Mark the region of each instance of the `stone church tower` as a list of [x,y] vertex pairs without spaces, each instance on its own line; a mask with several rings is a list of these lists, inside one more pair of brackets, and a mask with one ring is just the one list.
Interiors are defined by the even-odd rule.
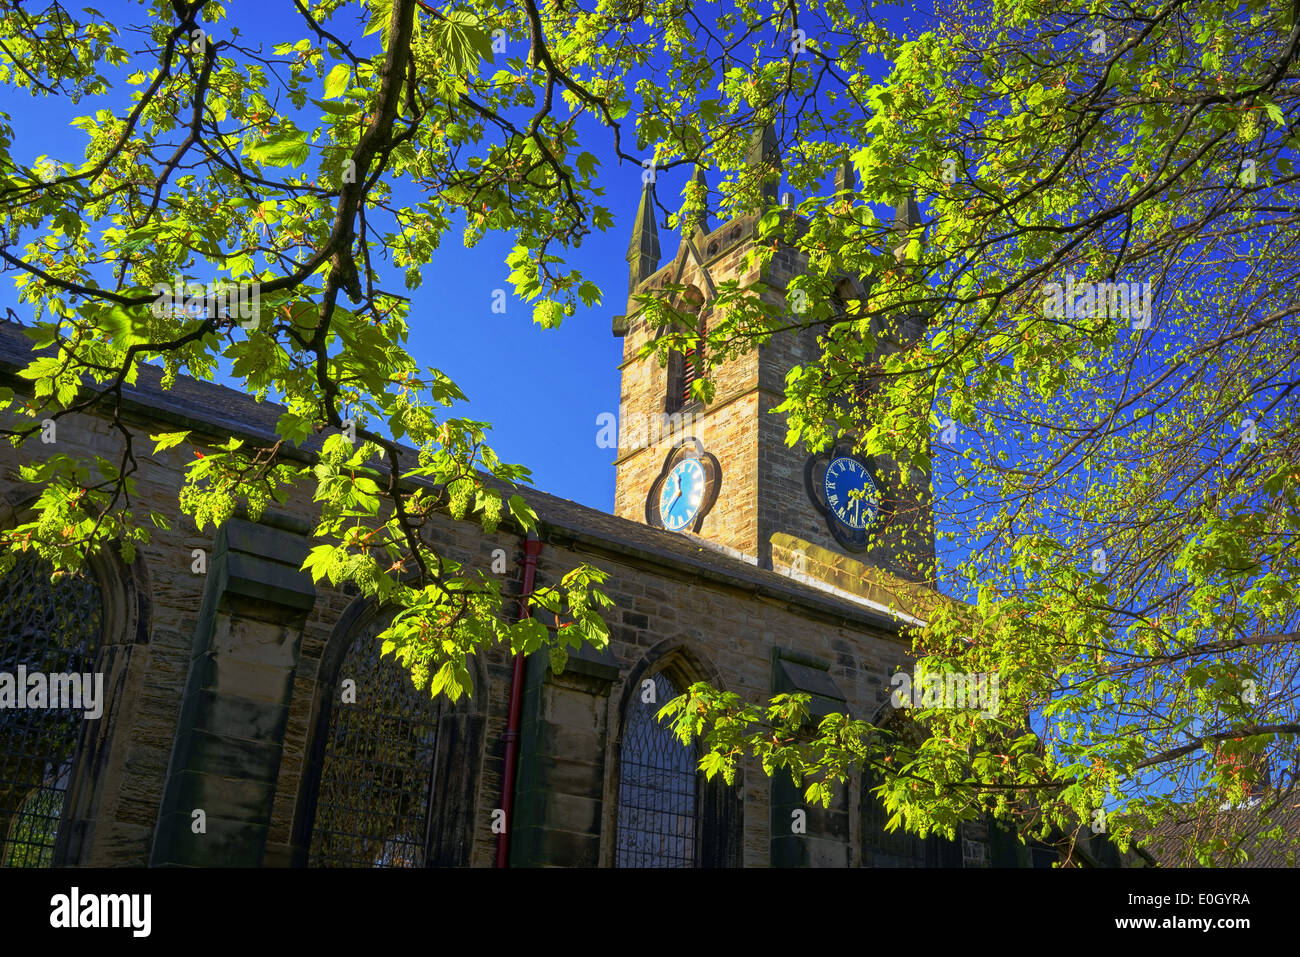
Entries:
[[[934,532],[929,475],[914,474],[906,485],[893,462],[879,458],[847,464],[854,475],[869,474],[880,498],[875,542],[831,513],[823,496],[827,463],[848,454],[847,442],[814,457],[805,447],[788,447],[785,416],[771,413],[784,399],[786,375],[793,366],[810,364],[819,352],[818,328],[775,334],[768,343],[709,366],[716,393],[708,404],[692,399],[689,385],[699,371],[700,352],[674,353],[666,367],[654,356],[639,358],[642,348],[664,332],[645,317],[638,298],[668,286],[686,286],[676,307],[697,318],[702,335],[716,319],[712,304],[717,287],[730,280],[763,286],[762,299],[784,309],[788,282],[806,268],[806,256],[782,244],[766,269],[746,259],[758,243],[758,214],[745,214],[712,228],[699,218],[688,226],[670,260],[660,264],[660,241],[654,220],[653,185],[643,189],[627,257],[630,269],[627,315],[615,317],[612,329],[624,342],[620,412],[623,434],[616,463],[616,515],[696,536],[761,567],[812,579],[858,595],[885,594],[901,580],[932,583],[934,572]],[[660,517],[663,503],[677,492],[671,473],[679,460],[697,455],[707,472],[697,514],[680,530]],[[873,332],[886,348],[904,348],[924,331],[924,320],[916,317],[889,334],[873,321]],[[899,209],[894,228],[905,234],[920,220],[915,201],[907,200]],[[864,296],[863,279],[845,276],[836,286],[841,301]],[[836,191],[849,188],[853,174],[847,163],[836,173]],[[703,189],[703,174],[697,169],[692,183]],[[760,143],[770,152],[770,131]]]

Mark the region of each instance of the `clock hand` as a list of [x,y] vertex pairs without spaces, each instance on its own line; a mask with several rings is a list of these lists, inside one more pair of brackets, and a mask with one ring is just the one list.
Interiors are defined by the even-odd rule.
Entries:
[[663,510],[666,513],[670,513],[674,504],[681,495],[681,485],[680,476],[674,474],[673,476],[676,493]]

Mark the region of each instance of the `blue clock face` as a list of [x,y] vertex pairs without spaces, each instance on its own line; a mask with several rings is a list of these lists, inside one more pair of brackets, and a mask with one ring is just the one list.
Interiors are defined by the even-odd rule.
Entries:
[[704,470],[698,459],[688,458],[675,465],[664,480],[660,496],[659,515],[664,528],[671,531],[681,530],[693,522],[699,513],[705,492],[706,478]]
[[[827,466],[824,479],[824,488],[827,503],[832,513],[845,527],[857,531],[864,531],[875,521],[880,505],[879,493],[874,481],[861,463],[849,457],[836,457]],[[861,495],[849,494],[860,489]]]

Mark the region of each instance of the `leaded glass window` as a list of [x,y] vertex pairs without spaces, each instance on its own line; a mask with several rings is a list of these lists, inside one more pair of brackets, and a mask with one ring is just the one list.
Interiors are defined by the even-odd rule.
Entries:
[[[0,867],[43,867],[51,864],[84,711],[51,707],[0,707]],[[27,688],[16,688],[21,668],[25,674],[91,674],[104,621],[100,585],[88,570],[51,582],[52,565],[29,553],[19,556],[14,567],[0,579],[0,672],[11,677],[14,692],[26,696]]]
[[[358,867],[423,867],[427,859],[438,709],[427,690],[417,692],[409,674],[389,656],[381,658],[377,635],[387,622],[378,618],[355,639],[340,668],[330,715],[309,856],[309,866]],[[346,680],[355,681],[355,703],[344,702],[342,692]]]
[[620,786],[617,831],[616,867],[694,867],[697,863],[697,813],[698,799],[695,751],[679,742],[668,727],[659,723],[655,716],[663,703],[680,694],[671,680],[661,672],[653,676],[656,704],[643,704],[639,695],[633,699],[626,717],[620,753]]
[[872,791],[881,781],[872,771],[864,775],[862,801],[863,867],[886,868],[937,868],[962,866],[962,857],[959,843],[932,833],[924,839],[899,829],[892,832],[885,831],[889,817],[882,801]]

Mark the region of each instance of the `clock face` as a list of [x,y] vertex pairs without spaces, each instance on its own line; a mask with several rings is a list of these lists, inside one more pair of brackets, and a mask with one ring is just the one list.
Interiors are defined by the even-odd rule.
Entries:
[[688,526],[698,515],[704,498],[706,482],[705,470],[697,458],[687,458],[677,463],[668,474],[663,482],[659,502],[659,516],[664,528],[671,531],[679,531]]
[[858,532],[865,531],[875,520],[880,510],[880,496],[874,481],[862,463],[853,458],[841,456],[832,459],[826,468],[823,482],[826,502],[831,514],[848,529]]

